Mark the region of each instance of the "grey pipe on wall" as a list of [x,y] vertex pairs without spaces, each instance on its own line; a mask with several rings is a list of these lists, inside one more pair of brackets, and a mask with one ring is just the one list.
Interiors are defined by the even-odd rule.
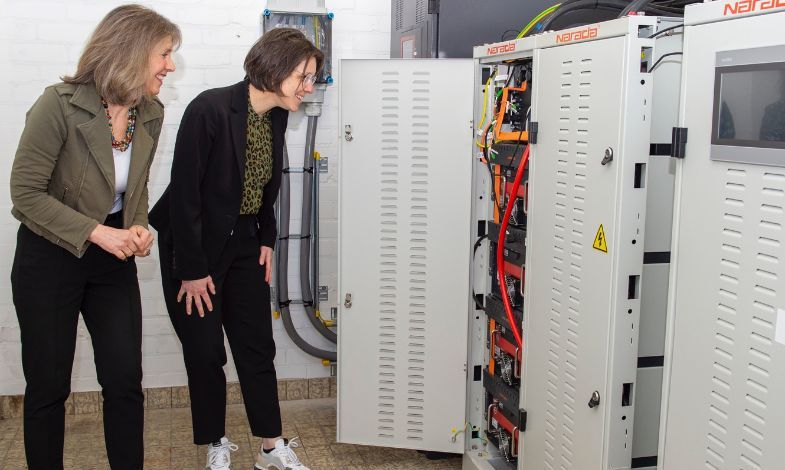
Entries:
[[[318,244],[318,233],[315,228],[318,224],[318,220],[313,216],[319,212],[315,209],[318,202],[314,197],[315,193],[314,187],[318,182],[318,168],[314,166],[314,158],[315,139],[318,122],[318,116],[308,116],[306,143],[303,164],[303,192],[302,199],[300,256],[299,261],[302,297],[309,320],[319,333],[332,342],[337,343],[337,334],[325,325],[317,314],[318,308],[318,266],[316,258],[319,250],[315,248]],[[311,259],[312,249],[313,251],[314,262],[312,267]]]
[[[326,359],[333,362],[337,360],[337,352],[319,348],[307,342],[299,333],[294,325],[289,307],[288,276],[288,265],[290,209],[290,180],[288,172],[283,172],[278,203],[278,215],[277,219],[279,240],[276,252],[276,273],[275,277],[276,291],[276,305],[284,323],[285,331],[299,348],[308,354],[321,359]],[[282,168],[287,169],[289,165],[288,152],[284,144]]]

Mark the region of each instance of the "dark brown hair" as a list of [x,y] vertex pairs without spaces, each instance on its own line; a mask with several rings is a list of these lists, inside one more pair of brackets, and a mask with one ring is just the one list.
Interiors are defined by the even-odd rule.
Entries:
[[178,47],[181,42],[181,33],[177,25],[151,9],[138,5],[132,4],[118,7],[109,12],[100,22],[87,43],[79,61],[76,73],[72,76],[65,76],[61,78],[65,83],[82,84],[94,82],[100,95],[111,103],[123,105],[136,105],[147,96],[146,82],[152,48],[162,39],[171,38],[174,48]]
[[245,59],[244,66],[247,78],[254,87],[262,91],[268,91],[280,94],[283,81],[292,74],[297,66],[302,62],[314,58],[316,62],[317,75],[321,70],[324,59],[323,53],[310,42],[301,31],[293,28],[276,28],[266,33],[252,46]]

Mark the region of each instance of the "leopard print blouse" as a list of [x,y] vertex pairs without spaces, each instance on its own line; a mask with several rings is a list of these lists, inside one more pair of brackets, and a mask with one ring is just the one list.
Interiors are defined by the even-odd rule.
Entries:
[[248,110],[246,156],[245,163],[245,172],[242,201],[240,214],[244,215],[251,214],[257,214],[263,203],[263,188],[271,180],[273,163],[272,154],[272,139],[271,116],[269,111],[260,116],[253,111],[249,99]]

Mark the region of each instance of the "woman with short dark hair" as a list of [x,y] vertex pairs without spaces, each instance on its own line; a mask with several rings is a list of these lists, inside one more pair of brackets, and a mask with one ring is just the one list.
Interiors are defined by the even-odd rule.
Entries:
[[209,444],[207,467],[213,470],[229,470],[231,450],[237,449],[225,436],[226,393],[224,331],[227,335],[236,367],[252,434],[263,439],[255,467],[306,470],[292,450],[298,444],[281,439],[281,423],[274,363],[275,347],[272,330],[269,281],[276,236],[274,205],[281,181],[284,138],[289,111],[297,111],[304,96],[311,93],[324,56],[298,29],[282,28],[269,31],[252,46],[245,60],[246,79],[232,86],[204,91],[187,106],[178,132],[169,187],[150,213],[150,222],[159,232],[159,248],[165,301],[176,332],[182,344],[189,385],[195,444]]
[[148,177],[163,121],[163,106],[157,98],[165,76],[176,69],[170,53],[182,41],[179,28],[161,15],[140,5],[125,5],[110,11],[95,29],[82,54],[75,74],[48,88],[30,109],[13,164],[10,185],[13,215],[21,222],[11,275],[13,299],[21,331],[23,369],[27,383],[24,400],[24,441],[29,470],[63,469],[65,402],[69,394],[80,310],[91,337],[98,378],[103,394],[104,433],[110,468],[140,470],[143,465],[143,422],[141,302],[134,256],[148,256],[153,238],[147,227]]

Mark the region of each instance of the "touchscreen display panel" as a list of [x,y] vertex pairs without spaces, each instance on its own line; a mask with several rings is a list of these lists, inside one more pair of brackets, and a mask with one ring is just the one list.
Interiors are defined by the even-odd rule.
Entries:
[[785,148],[785,63],[770,63],[766,64],[723,67],[716,68],[714,111],[712,143],[716,145],[773,148]]

